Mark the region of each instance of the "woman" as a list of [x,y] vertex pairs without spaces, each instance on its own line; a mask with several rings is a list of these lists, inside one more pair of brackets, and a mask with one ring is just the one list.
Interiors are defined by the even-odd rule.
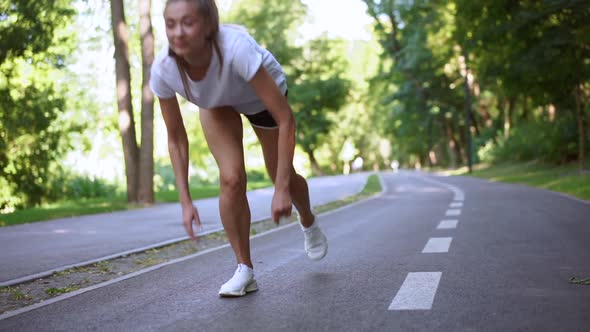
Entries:
[[261,144],[266,167],[275,187],[271,210],[272,218],[276,223],[282,217],[290,216],[293,203],[298,212],[305,239],[304,248],[309,258],[317,261],[327,254],[327,241],[311,211],[307,181],[295,172],[292,165],[295,142],[295,123],[293,114],[286,97],[287,93],[286,78],[280,65],[270,52],[260,47],[244,29],[235,26],[219,24],[218,11],[214,0],[167,0],[164,15],[169,46],[160,52],[152,65],[150,86],[158,98],[167,129],[169,152],[175,175],[181,204],[183,225],[191,238],[195,239],[192,223],[201,226],[198,212],[191,200],[188,183],[188,140],[176,95],[180,94],[189,101],[199,106],[200,121],[210,150],[219,167],[220,189],[219,203],[222,223],[237,260],[238,266],[232,278],[221,286],[219,294],[223,296],[241,296],[258,289],[250,255],[250,213],[246,193],[246,175],[243,154],[241,113],[248,118]]

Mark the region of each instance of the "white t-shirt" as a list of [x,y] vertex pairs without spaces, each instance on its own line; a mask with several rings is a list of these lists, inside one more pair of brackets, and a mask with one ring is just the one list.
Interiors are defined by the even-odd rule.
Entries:
[[[286,77],[281,66],[270,52],[258,45],[245,29],[234,25],[221,25],[218,37],[218,43],[223,57],[223,67],[220,75],[220,65],[217,53],[213,50],[211,62],[204,78],[199,81],[194,81],[187,77],[187,81],[193,103],[200,107],[208,109],[223,106],[231,106],[237,111],[244,114],[254,114],[267,109],[249,83],[262,64],[267,70],[283,94],[287,91]],[[163,98],[173,98],[177,93],[188,100],[175,59],[168,54],[168,47],[164,47],[157,55],[151,68],[150,86],[156,96]]]

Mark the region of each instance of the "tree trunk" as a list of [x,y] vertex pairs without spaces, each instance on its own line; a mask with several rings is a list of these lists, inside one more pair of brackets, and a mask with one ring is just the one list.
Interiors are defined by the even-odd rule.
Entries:
[[139,165],[138,202],[145,205],[154,204],[154,190],[153,186],[154,168],[154,159],[153,155],[154,145],[153,131],[154,113],[154,97],[149,85],[150,71],[154,58],[154,40],[151,22],[151,0],[139,0],[140,20],[139,24],[141,44],[142,66],[142,98],[141,121],[141,143]]
[[480,126],[483,126],[479,124],[476,117],[475,116],[475,112],[470,112],[470,120],[473,127],[474,132],[477,137],[481,136]]
[[579,84],[577,84],[574,92],[575,96],[576,114],[578,130],[579,146],[578,158],[579,164],[579,170],[583,171],[585,167],[585,145],[586,137],[584,125],[584,117],[582,109],[581,100],[581,92]]
[[449,167],[453,169],[457,168],[457,154],[458,156],[457,147],[457,143],[453,136],[453,132],[451,124],[449,120],[443,117],[444,130],[446,135],[447,143],[447,149],[449,157]]
[[472,123],[475,127],[478,133],[477,124],[473,117],[471,109],[471,101],[469,80],[468,54],[464,46],[462,48],[462,52],[464,60],[463,67],[465,83],[464,84],[465,104],[466,116],[465,114],[466,124],[466,140],[465,148],[467,156],[468,168],[468,172],[471,173],[472,171],[472,150],[471,127]]
[[130,84],[130,77],[128,43],[128,31],[125,19],[123,0],[111,0],[111,14],[115,51],[114,55],[116,64],[116,83],[119,117],[119,128],[122,140],[125,164],[127,191],[127,198],[129,202],[137,202],[138,174],[137,170],[138,160],[138,148],[136,140],[135,127],[133,116],[131,91]]
[[523,107],[521,117],[521,119],[525,120],[525,123],[527,119],[528,121],[530,111],[529,106],[529,99],[527,96],[523,96]]
[[466,146],[466,141],[467,135],[463,134],[465,129],[460,125],[458,117],[461,115],[457,114],[454,114],[452,121],[449,122],[451,127],[451,132],[456,143],[455,146],[456,155],[458,156],[458,166],[467,163]]
[[511,119],[515,102],[514,98],[512,97],[507,100],[504,110],[504,138],[508,138],[510,135],[510,131],[512,126],[512,122]]
[[306,151],[309,159],[312,170],[312,174],[316,175],[317,176],[323,176],[324,174],[315,157],[313,151]]
[[587,107],[587,102],[590,98],[590,92],[587,88],[587,84],[582,84],[581,89],[581,104],[582,112],[584,116],[584,120],[586,124],[586,133],[587,137],[586,138],[586,142],[590,142],[590,112],[588,112]]
[[434,163],[431,157],[432,152],[433,148],[433,140],[434,142],[433,135],[433,119],[429,117],[428,121],[427,130],[427,156],[426,160],[428,161],[428,167],[433,167]]

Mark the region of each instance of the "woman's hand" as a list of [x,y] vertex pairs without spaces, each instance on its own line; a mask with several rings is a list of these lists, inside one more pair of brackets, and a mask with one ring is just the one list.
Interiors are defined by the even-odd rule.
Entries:
[[197,228],[197,232],[200,232],[202,229],[200,218],[198,212],[196,208],[193,204],[182,206],[182,221],[185,229],[192,241],[197,241],[197,237],[195,235],[193,228],[193,221]]
[[292,201],[291,196],[288,190],[275,190],[272,202],[271,211],[273,221],[278,224],[281,217],[287,217],[291,216],[292,210]]

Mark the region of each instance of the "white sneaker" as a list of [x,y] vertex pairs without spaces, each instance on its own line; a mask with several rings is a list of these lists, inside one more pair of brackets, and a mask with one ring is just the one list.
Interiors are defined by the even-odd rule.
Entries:
[[239,264],[232,278],[221,286],[219,293],[220,296],[225,297],[236,297],[243,296],[247,293],[257,291],[258,289],[257,283],[254,277],[253,270],[245,264]]
[[319,260],[326,256],[328,248],[327,238],[326,237],[321,230],[316,220],[314,222],[309,228],[305,228],[302,226],[303,231],[305,240],[304,241],[304,248],[306,252],[308,257],[312,260]]

